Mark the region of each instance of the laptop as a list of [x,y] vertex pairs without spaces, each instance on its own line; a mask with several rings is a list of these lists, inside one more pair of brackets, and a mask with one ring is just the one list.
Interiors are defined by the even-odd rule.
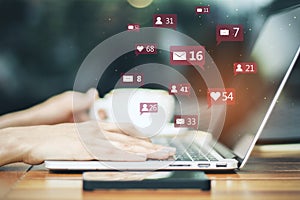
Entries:
[[[220,135],[214,133],[214,129],[198,130],[187,130],[176,136],[176,140],[172,139],[172,128],[166,128],[160,136],[153,139],[153,142],[166,145],[174,146],[177,150],[176,155],[168,160],[148,160],[144,162],[81,161],[45,161],[45,166],[50,170],[162,170],[232,170],[242,168],[246,163],[263,129],[269,118],[281,92],[298,58],[300,51],[300,43],[299,39],[300,31],[299,21],[300,17],[300,6],[280,11],[280,12],[270,15],[266,20],[258,34],[248,56],[238,61],[253,62],[257,63],[257,74],[240,74],[234,75],[232,69],[220,71],[222,76],[231,77],[226,79],[225,85],[234,88],[238,97],[236,104],[226,106],[226,112],[224,124]],[[236,42],[223,42],[218,45],[228,46]],[[178,23],[180,21],[179,14],[177,16]],[[157,13],[157,10],[150,15]],[[213,12],[213,6],[210,11]],[[203,109],[212,109],[207,107]],[[233,69],[233,62],[231,66]]]

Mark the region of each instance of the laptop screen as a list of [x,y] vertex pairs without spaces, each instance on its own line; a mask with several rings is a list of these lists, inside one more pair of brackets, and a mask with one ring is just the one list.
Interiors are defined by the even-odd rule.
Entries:
[[[4,84],[0,84],[1,98],[0,102],[1,113],[7,112],[24,108],[62,91],[74,88],[75,78],[82,63],[96,46],[119,33],[132,34],[147,32],[143,28],[152,27],[148,34],[140,43],[132,43],[131,50],[121,55],[109,55],[115,58],[109,65],[99,65],[103,72],[102,76],[96,78],[96,84],[101,97],[115,88],[122,75],[127,72],[147,63],[156,63],[144,70],[138,71],[134,74],[143,73],[144,78],[154,77],[158,80],[168,80],[168,84],[164,85],[154,81],[143,85],[137,80],[135,87],[157,88],[171,91],[174,86],[179,89],[178,100],[188,101],[193,98],[198,102],[197,108],[185,105],[184,109],[180,108],[180,101],[177,106],[178,113],[198,117],[198,129],[212,133],[215,138],[237,153],[241,158],[245,157],[247,151],[288,68],[299,46],[300,24],[299,8],[283,10],[269,16],[267,8],[273,0],[247,1],[189,0],[185,1],[163,0],[70,0],[66,1],[52,0],[31,1],[21,0],[2,0],[0,4],[0,79]],[[117,52],[125,42],[130,42],[131,38],[124,38],[124,41],[109,44]],[[95,82],[92,77],[84,77],[85,86],[77,89],[85,90]],[[174,70],[184,78],[182,82],[173,74]],[[207,77],[204,75],[212,69],[217,73]],[[287,5],[283,9],[297,3],[293,1],[285,1]],[[166,31],[155,31],[150,35],[152,28]],[[125,81],[132,81],[131,77],[126,77]],[[173,72],[161,70],[165,67]],[[177,120],[181,127],[183,120]],[[150,40],[155,35],[156,41]]]
[[294,59],[300,46],[300,41],[298,35],[300,35],[300,24],[299,20],[300,14],[300,7],[294,7],[292,8],[283,10],[276,14],[269,16],[263,25],[253,46],[250,59],[256,63],[259,69],[257,74],[252,77],[235,77],[232,81],[231,85],[239,91],[239,105],[228,109],[227,121],[232,125],[226,127],[221,136],[221,141],[225,143],[234,150],[234,152],[242,158],[244,158],[267,113],[269,107],[282,81]]

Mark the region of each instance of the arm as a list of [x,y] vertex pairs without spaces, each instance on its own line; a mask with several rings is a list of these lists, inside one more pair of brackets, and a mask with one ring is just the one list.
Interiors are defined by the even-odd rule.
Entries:
[[[24,126],[45,125],[55,124],[62,123],[73,122],[73,115],[76,114],[81,121],[85,121],[89,119],[87,112],[90,107],[96,98],[98,98],[98,94],[96,89],[91,89],[86,93],[74,92],[70,91],[60,94],[49,99],[42,103],[28,109],[0,116],[0,128]],[[73,109],[73,101],[76,97],[76,105]]]

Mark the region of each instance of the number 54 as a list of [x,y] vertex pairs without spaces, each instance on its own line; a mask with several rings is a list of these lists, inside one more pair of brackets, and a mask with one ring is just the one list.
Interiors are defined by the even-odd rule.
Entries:
[[222,93],[222,101],[227,101],[225,102],[229,101],[233,101],[234,100],[234,96],[233,92],[229,92],[225,91]]

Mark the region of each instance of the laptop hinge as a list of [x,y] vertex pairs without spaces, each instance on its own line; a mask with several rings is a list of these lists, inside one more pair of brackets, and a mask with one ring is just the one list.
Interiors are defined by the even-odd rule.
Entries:
[[229,148],[222,144],[218,142],[215,145],[214,149],[222,156],[224,157],[222,158],[229,159],[234,159],[238,161],[238,166],[239,168],[242,163],[243,159],[234,154]]
[[214,147],[215,150],[226,159],[236,159],[237,157],[231,150],[222,144],[217,142]]

